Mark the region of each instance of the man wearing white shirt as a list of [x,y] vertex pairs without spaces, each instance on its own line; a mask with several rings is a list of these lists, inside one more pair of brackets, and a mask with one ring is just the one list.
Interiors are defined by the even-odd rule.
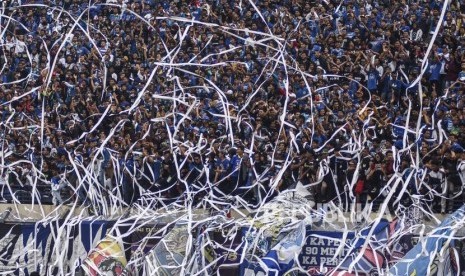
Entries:
[[4,174],[0,175],[0,179],[1,193],[1,197],[0,202],[6,202],[4,195],[5,192],[8,192],[8,188],[6,187],[8,184],[7,179],[6,181],[7,176],[6,173],[2,173]]
[[465,182],[465,152],[461,152],[463,153],[460,153],[459,158],[457,165],[457,171],[461,181],[460,191],[462,194],[462,198],[463,196],[463,190]]
[[23,40],[23,35],[18,35],[18,37],[19,38],[15,39],[15,48],[14,52],[16,55],[21,57],[26,56],[26,44]]
[[445,213],[446,209],[446,202],[445,198],[447,189],[446,188],[447,183],[444,172],[439,160],[432,160],[427,164],[428,169],[427,174],[428,174],[426,179],[427,181],[428,193],[432,202],[431,201],[432,212],[438,212]]
[[11,34],[7,33],[6,35],[5,42],[2,38],[0,42],[7,51],[9,51],[15,46],[15,42]]

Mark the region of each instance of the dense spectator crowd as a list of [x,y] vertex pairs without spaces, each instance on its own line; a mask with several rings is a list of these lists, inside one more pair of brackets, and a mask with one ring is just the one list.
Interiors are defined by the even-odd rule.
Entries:
[[[160,199],[200,198],[207,196],[239,195],[254,205],[300,182],[308,186],[316,202],[364,202],[382,199],[394,188],[402,200],[389,203],[392,211],[398,204],[409,205],[416,194],[437,213],[453,210],[454,202],[461,201],[465,156],[465,1],[452,1],[440,23],[443,1],[335,0],[185,1],[42,1],[4,1],[1,23],[0,83],[2,151],[3,192],[12,192],[11,186],[26,191],[51,189],[55,205],[70,197],[82,203],[95,201],[95,195],[119,199],[129,205],[148,193],[156,194]],[[438,23],[440,27],[429,54],[425,56]],[[421,67],[424,59],[428,60],[427,67]]]

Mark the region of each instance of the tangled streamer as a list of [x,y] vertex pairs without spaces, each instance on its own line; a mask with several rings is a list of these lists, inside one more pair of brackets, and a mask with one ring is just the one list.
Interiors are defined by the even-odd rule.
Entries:
[[[21,222],[20,210],[38,210],[41,216],[31,228],[15,224],[2,234],[1,275],[38,272],[42,275],[110,274],[115,275],[213,275],[229,268],[241,275],[297,273],[318,275],[356,275],[361,272],[385,274],[407,253],[402,248],[406,236],[414,233],[425,245],[429,230],[423,222],[440,223],[439,213],[453,213],[463,203],[465,123],[463,50],[464,18],[460,3],[445,1],[388,3],[384,1],[267,1],[152,1],[30,1],[3,1],[0,13],[0,92],[2,148],[0,152],[1,200],[11,204],[10,218]],[[299,255],[313,238],[328,240],[335,248],[330,261],[313,263]],[[459,215],[440,236],[443,240],[460,242],[456,235],[464,221]],[[340,232],[340,236],[330,237],[308,232],[323,225]],[[367,250],[372,252],[371,267],[362,267]],[[438,258],[445,258],[444,248]],[[13,235],[22,232],[20,240]]]

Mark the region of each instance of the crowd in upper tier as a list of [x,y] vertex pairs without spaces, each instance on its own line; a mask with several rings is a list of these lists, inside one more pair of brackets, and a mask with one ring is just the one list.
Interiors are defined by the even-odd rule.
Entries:
[[3,197],[9,201],[19,192],[50,199],[57,205],[71,199],[86,203],[111,198],[122,204],[131,204],[146,194],[156,194],[158,199],[172,200],[237,195],[254,205],[300,182],[306,186],[316,202],[336,201],[341,204],[382,200],[390,189],[397,189],[403,205],[411,204],[412,195],[420,195],[425,207],[437,212],[450,212],[461,197],[465,168],[465,1],[432,1],[349,0],[171,1],[44,1],[4,1],[1,12],[0,83]]

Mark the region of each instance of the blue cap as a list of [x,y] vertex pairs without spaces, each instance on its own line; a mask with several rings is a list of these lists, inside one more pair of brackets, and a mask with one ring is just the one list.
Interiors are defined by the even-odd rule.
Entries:
[[458,79],[461,81],[465,81],[465,72],[463,71],[461,71],[458,76]]
[[398,149],[402,149],[403,147],[403,141],[404,140],[401,139],[397,140],[394,144],[394,146]]
[[455,152],[460,153],[464,152],[464,148],[457,143],[454,143],[451,148],[451,150]]
[[402,29],[400,30],[406,32],[410,31],[410,27],[408,26],[403,26],[399,29]]
[[60,180],[61,179],[57,176],[53,176],[55,177],[52,177],[51,182],[56,185],[58,185]]
[[439,105],[438,109],[445,112],[449,110],[445,105]]

